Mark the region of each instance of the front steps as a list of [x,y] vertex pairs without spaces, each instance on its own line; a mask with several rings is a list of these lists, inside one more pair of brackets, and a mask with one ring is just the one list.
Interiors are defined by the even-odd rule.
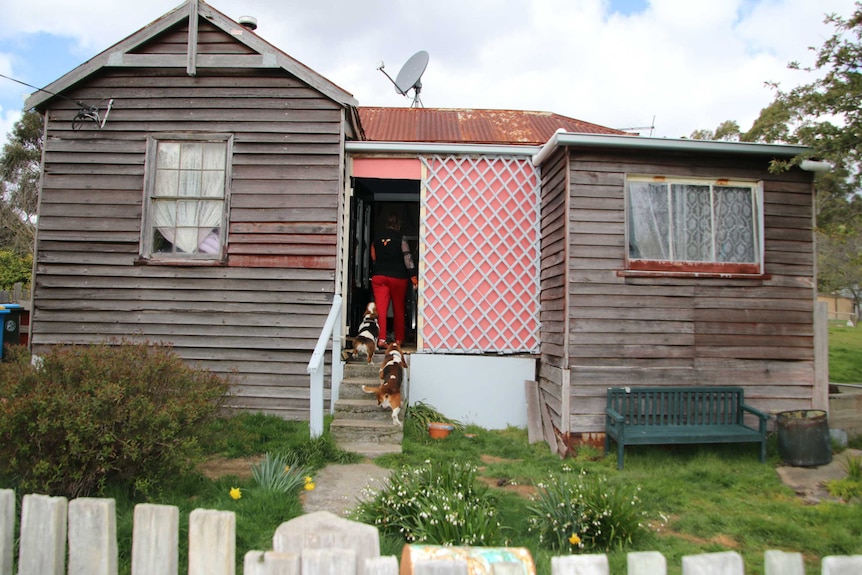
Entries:
[[[372,458],[389,453],[402,453],[403,428],[392,424],[391,409],[378,407],[375,395],[361,391],[363,385],[374,387],[380,385],[379,370],[383,360],[383,353],[376,353],[372,363],[368,364],[363,359],[347,361],[344,366],[344,376],[339,388],[339,398],[335,403],[333,418],[330,425],[330,432],[340,448]],[[407,381],[407,370],[405,370],[405,380],[401,391],[406,399]],[[403,408],[400,417],[403,422]]]

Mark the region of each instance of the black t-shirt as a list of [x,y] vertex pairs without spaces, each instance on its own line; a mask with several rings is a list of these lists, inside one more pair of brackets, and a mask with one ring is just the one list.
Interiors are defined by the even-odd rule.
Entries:
[[[405,238],[399,231],[392,229],[386,229],[377,236],[373,243],[376,257],[373,274],[397,278],[408,278],[417,274],[409,252]],[[405,259],[409,262],[412,269],[408,269]]]

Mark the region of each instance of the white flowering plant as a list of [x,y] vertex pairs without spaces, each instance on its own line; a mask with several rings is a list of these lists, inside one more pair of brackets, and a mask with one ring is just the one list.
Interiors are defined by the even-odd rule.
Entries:
[[644,530],[642,521],[645,517],[638,494],[640,487],[608,482],[606,477],[582,472],[578,474],[551,475],[547,483],[537,484],[537,492],[529,509],[531,514],[528,521],[530,531],[538,534],[541,544],[557,551],[578,552],[582,550],[593,551],[607,551],[614,547],[622,548],[635,540]]
[[495,499],[488,487],[476,480],[477,468],[457,463],[426,463],[418,467],[405,467],[391,475],[384,486],[375,494],[368,492],[368,498],[361,501],[354,514],[354,519],[376,526],[381,533],[398,537],[409,543],[422,543],[440,545],[464,545],[483,546],[502,544],[501,531]]

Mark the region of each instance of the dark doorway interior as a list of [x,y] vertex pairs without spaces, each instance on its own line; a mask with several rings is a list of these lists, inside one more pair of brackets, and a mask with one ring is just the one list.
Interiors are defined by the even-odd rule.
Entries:
[[[403,232],[410,246],[414,262],[418,265],[420,182],[416,180],[407,180],[364,178],[354,178],[353,183],[353,195],[351,202],[350,254],[347,302],[348,333],[352,333],[359,324],[367,304],[372,298],[370,278],[372,273],[370,246],[376,232],[384,227],[388,214],[394,212],[400,216]],[[417,310],[416,293],[409,288],[405,305],[406,345],[415,346],[417,339]],[[390,342],[394,339],[391,333],[386,336]],[[391,319],[388,323],[390,333],[392,324]],[[391,306],[387,313],[391,316]]]

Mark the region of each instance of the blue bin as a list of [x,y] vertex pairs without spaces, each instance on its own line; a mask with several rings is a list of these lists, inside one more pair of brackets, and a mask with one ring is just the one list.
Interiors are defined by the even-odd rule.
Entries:
[[10,313],[4,317],[3,326],[3,340],[6,345],[18,345],[21,343],[20,338],[21,319],[25,311],[23,306],[19,304],[8,303],[6,304],[0,304],[0,308],[4,308]]

